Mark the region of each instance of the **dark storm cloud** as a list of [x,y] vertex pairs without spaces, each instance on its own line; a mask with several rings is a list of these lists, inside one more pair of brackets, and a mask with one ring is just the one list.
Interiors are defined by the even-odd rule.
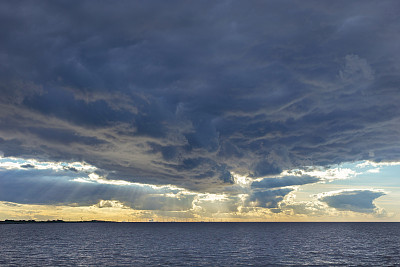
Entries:
[[346,210],[365,213],[371,213],[375,212],[377,207],[373,202],[376,198],[386,195],[383,191],[371,190],[365,189],[367,190],[344,190],[336,192],[329,194],[322,194],[319,198],[320,201],[325,202],[329,206],[335,208],[339,210]]
[[[0,149],[5,155],[54,160],[83,160],[109,173],[109,177],[154,184],[174,184],[196,190],[218,191],[233,181],[232,173],[257,177],[278,174],[284,169],[368,159],[376,161],[400,160],[400,116],[399,71],[400,21],[396,11],[400,9],[398,1],[310,1],[306,2],[284,1],[150,1],[126,1],[93,3],[89,1],[3,1],[0,6]],[[267,204],[266,196],[261,194],[253,199]]]

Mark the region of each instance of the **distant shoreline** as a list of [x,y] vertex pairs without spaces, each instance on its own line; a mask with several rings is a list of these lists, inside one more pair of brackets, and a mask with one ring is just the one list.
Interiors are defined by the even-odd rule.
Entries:
[[42,221],[30,220],[5,220],[0,222],[0,224],[44,224],[67,223],[122,223],[141,223],[139,224],[146,223],[154,224],[163,223],[204,223],[209,224],[232,223],[249,223],[254,224],[260,223],[262,224],[267,223],[265,224],[293,223],[297,224],[308,223],[312,224],[315,223],[335,223],[340,224],[345,223],[343,224],[350,223],[400,223],[400,222],[233,222],[199,221],[190,222],[168,221],[163,222],[159,221],[130,221],[132,222],[126,221],[121,222],[117,221],[104,221],[100,220],[80,221],[75,221],[53,220]]
[[114,222],[112,221],[102,221],[98,220],[84,221],[73,221],[55,220],[40,221],[32,220],[6,220],[4,221],[0,221],[0,224],[26,224],[45,223],[90,223],[97,223],[110,222]]

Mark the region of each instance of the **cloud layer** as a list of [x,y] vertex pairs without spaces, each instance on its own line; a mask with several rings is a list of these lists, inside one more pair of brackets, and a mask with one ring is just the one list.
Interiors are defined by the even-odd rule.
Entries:
[[[351,1],[320,2],[255,1],[250,4],[242,1],[196,2],[174,1],[138,2],[124,1],[95,4],[89,1],[44,1],[40,3],[7,1],[0,3],[0,95],[0,149],[4,155],[55,161],[84,161],[98,168],[98,173],[116,179],[149,184],[172,185],[203,192],[222,192],[234,182],[233,173],[256,178],[279,174],[284,169],[315,165],[321,166],[357,160],[388,161],[400,159],[399,52],[400,40],[398,32],[400,22],[396,10],[400,9],[398,1]],[[272,201],[269,194],[260,191],[249,200],[273,207],[287,192],[274,192]],[[268,181],[253,186],[274,187]],[[292,185],[305,185],[308,181],[291,181]]]
[[225,186],[225,193],[213,194],[196,192],[170,185],[160,186],[148,184],[127,182],[123,180],[110,180],[96,174],[97,169],[93,166],[76,162],[72,163],[42,162],[17,158],[0,158],[0,202],[6,205],[37,205],[65,207],[81,207],[101,209],[105,208],[134,210],[146,213],[150,216],[197,218],[264,218],[272,214],[289,215],[305,215],[317,218],[323,216],[333,216],[339,212],[355,212],[369,214],[374,217],[378,215],[386,215],[385,211],[374,204],[375,199],[386,194],[383,190],[373,189],[349,189],[322,193],[312,196],[311,201],[295,201],[295,193],[299,186],[310,184],[325,182],[324,175],[320,177],[305,175],[272,177],[260,179],[253,181],[245,176],[242,180],[235,174],[235,185]]

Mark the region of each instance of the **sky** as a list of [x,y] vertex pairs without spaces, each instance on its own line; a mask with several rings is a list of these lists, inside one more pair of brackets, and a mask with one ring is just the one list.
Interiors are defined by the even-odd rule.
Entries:
[[125,1],[0,1],[0,219],[154,221],[400,221],[400,45],[400,1]]

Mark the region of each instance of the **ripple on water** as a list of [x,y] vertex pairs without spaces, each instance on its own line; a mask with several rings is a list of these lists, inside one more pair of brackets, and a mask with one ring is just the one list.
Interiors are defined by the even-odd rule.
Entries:
[[58,224],[0,224],[0,266],[15,265],[21,266],[100,265],[114,266],[151,265],[198,266],[277,265],[281,264],[298,265],[400,265],[400,223],[127,223],[123,224],[107,223],[62,223]]

